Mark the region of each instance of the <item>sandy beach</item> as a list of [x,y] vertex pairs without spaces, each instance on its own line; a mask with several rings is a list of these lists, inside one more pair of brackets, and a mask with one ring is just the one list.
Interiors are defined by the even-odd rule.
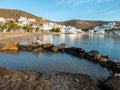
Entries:
[[16,32],[18,33],[13,32],[9,32],[3,33],[4,32],[0,33],[0,44],[9,43],[10,42],[14,42],[19,43],[21,40],[28,39],[34,36],[44,34],[62,34],[60,33],[46,32],[28,32],[30,33],[26,32],[28,33],[22,33],[18,32],[20,33]]

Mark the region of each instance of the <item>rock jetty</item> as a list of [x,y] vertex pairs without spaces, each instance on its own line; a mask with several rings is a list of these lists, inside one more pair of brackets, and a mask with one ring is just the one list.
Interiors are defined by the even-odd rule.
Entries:
[[71,55],[75,56],[79,58],[83,58],[92,62],[98,63],[98,65],[100,65],[107,68],[107,69],[111,70],[115,73],[120,73],[120,62],[116,62],[112,60],[110,60],[110,56],[101,55],[99,52],[100,51],[95,50],[87,51],[85,49],[81,48],[73,47],[69,47],[64,43],[57,45],[55,45],[51,43],[45,43],[39,40],[33,40],[35,41],[30,40],[30,41],[23,43],[18,44],[16,43],[9,43],[4,45],[0,45],[0,51],[14,51],[14,50],[18,51],[22,50],[23,51],[30,51],[34,53],[35,52],[51,51],[52,52],[60,52],[67,53]]

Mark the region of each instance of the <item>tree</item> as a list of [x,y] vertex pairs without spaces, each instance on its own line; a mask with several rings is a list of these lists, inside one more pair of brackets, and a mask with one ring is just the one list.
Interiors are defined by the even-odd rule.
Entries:
[[39,27],[36,27],[36,32],[40,31],[39,30]]
[[27,26],[29,25],[25,26],[22,28],[28,32],[30,32],[35,29],[31,26]]
[[50,31],[55,32],[61,32],[60,28],[54,28]]
[[11,31],[15,31],[22,28],[22,27],[15,23],[15,22],[9,21],[11,22],[7,22],[2,25],[1,28],[2,31],[6,29],[6,30],[10,32]]

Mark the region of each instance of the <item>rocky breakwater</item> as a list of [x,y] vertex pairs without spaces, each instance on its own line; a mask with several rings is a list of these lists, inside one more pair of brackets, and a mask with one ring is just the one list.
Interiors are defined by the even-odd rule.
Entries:
[[48,51],[55,51],[53,52],[61,51],[66,48],[67,48],[67,45],[63,43],[58,45],[55,45],[51,43],[45,43],[39,40],[32,40],[34,41],[31,40],[29,41],[23,42],[19,44],[19,50],[30,51],[35,52]]
[[115,62],[114,60],[110,60],[110,56],[101,55],[97,50],[95,50],[89,51],[89,52],[81,48],[72,47],[70,48],[65,48],[63,51],[71,55],[75,56],[79,58],[83,58],[87,60],[92,62],[97,63],[102,66],[107,68],[108,69],[112,70],[114,73],[120,73],[120,62]]
[[1,75],[1,72],[0,75],[0,90],[100,90],[98,86],[97,87],[97,82],[90,77],[90,76],[83,74],[79,74],[63,73],[58,72],[48,73],[43,73],[24,71],[14,71],[7,69],[4,68],[4,69],[0,67],[0,71],[4,72],[6,73]]
[[5,45],[0,45],[0,51],[13,51],[11,50],[20,51],[18,50],[30,51],[34,53],[39,52],[47,51],[54,52],[58,52],[58,51],[60,52],[67,53],[71,55],[75,56],[79,58],[83,58],[89,61],[97,63],[102,66],[106,67],[108,69],[112,70],[113,73],[120,73],[120,62],[116,62],[112,60],[110,60],[110,56],[101,55],[98,50],[86,51],[85,49],[81,48],[73,47],[69,47],[64,43],[57,45],[55,45],[51,43],[45,43],[39,40],[28,40],[30,41],[23,42],[19,44],[15,43],[9,43]]

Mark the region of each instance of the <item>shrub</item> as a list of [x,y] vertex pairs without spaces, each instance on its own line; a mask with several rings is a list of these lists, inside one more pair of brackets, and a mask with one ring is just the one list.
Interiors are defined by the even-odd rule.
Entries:
[[25,26],[22,28],[28,32],[30,32],[35,29],[31,26]]
[[55,32],[61,32],[60,28],[54,28],[50,31]]

